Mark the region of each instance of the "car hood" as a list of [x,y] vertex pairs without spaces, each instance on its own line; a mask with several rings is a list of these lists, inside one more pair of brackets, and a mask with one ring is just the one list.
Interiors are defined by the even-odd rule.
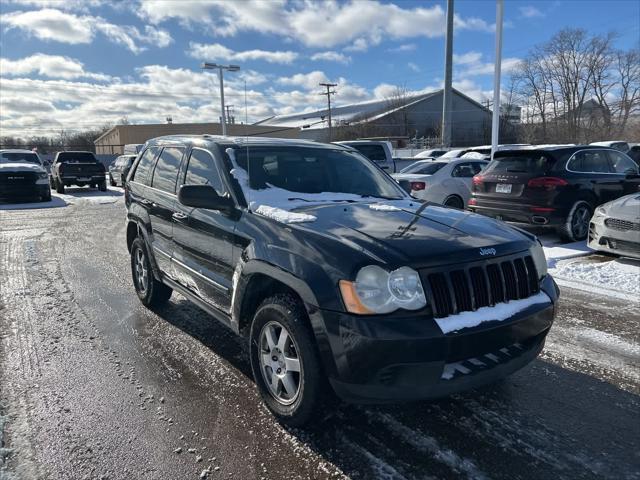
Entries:
[[345,203],[298,208],[294,211],[316,216],[315,221],[289,225],[294,228],[311,232],[325,239],[345,243],[369,256],[372,260],[391,265],[409,265],[415,268],[480,260],[484,258],[506,255],[526,250],[531,246],[535,237],[510,227],[504,223],[468,212],[443,207],[435,204],[403,200],[377,203]]
[[605,211],[607,216],[633,221],[637,221],[640,220],[640,193],[635,193],[616,199],[601,206]]
[[0,173],[21,172],[30,172],[43,173],[47,171],[44,168],[38,165],[32,163],[26,162],[13,162],[11,163],[0,163]]

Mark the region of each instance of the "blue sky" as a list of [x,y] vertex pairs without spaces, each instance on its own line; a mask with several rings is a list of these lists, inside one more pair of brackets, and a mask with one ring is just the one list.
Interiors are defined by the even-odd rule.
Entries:
[[[316,2],[297,0],[192,1],[188,0],[137,0],[114,2],[103,0],[2,0],[0,23],[0,136],[17,134],[26,136],[98,126],[126,117],[134,123],[162,122],[169,115],[177,122],[216,121],[219,115],[217,78],[199,68],[202,60],[240,64],[242,72],[226,76],[227,102],[236,106],[236,116],[243,121],[245,81],[247,90],[247,115],[250,122],[278,113],[290,113],[323,106],[318,83],[327,79],[339,83],[334,101],[343,104],[389,96],[398,85],[417,92],[438,87],[442,82],[445,2],[398,0],[391,2],[378,1]],[[607,1],[564,1],[506,0],[503,58],[506,79],[509,69],[535,45],[545,41],[563,27],[581,27],[592,33],[618,32],[617,47],[627,49],[638,46],[640,31],[640,0]],[[456,0],[454,86],[480,101],[491,94],[494,44],[495,1]]]

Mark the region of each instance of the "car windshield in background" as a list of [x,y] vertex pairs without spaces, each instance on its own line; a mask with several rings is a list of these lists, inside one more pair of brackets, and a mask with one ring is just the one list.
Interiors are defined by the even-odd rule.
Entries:
[[546,173],[552,165],[553,160],[546,156],[538,153],[529,153],[517,155],[499,156],[489,163],[482,174],[524,173],[534,175],[541,175]]
[[444,162],[425,162],[411,165],[400,171],[400,173],[411,173],[420,174],[431,175],[435,173],[447,164]]
[[34,153],[22,152],[8,152],[0,154],[0,163],[32,163],[40,165],[40,161],[38,156]]
[[88,152],[66,152],[64,153],[60,153],[57,158],[57,161],[61,163],[96,163],[97,161],[94,155]]
[[291,192],[293,198],[306,194],[331,193],[351,194],[366,197],[397,199],[405,198],[404,193],[396,183],[384,174],[374,165],[357,153],[336,149],[301,147],[268,147],[239,148],[235,152],[237,164],[243,169],[248,170],[251,190],[261,190],[275,187]]

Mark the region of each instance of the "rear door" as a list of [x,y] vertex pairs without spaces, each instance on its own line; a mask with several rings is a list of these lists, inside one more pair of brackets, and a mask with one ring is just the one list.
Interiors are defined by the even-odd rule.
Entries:
[[616,193],[622,190],[624,175],[617,174],[614,172],[609,159],[608,150],[602,149],[585,149],[575,153],[567,163],[566,169],[580,179],[580,183],[583,189],[587,190],[591,190],[596,197],[596,203],[601,204],[617,198],[620,194]]
[[[226,313],[230,313],[233,270],[233,250],[234,234],[237,218],[233,215],[225,214],[219,211],[188,207],[177,202],[174,219],[174,264],[177,274],[177,281],[192,291],[210,305]],[[222,162],[207,150],[194,147],[191,151],[179,183],[187,185],[211,185],[221,196],[229,194],[221,173]]]
[[151,244],[155,258],[162,271],[170,276],[176,278],[171,265],[171,259],[173,252],[173,216],[177,202],[176,195],[176,185],[181,162],[186,148],[181,146],[165,146],[158,157],[153,172],[150,185],[147,189],[146,197],[151,227]]
[[482,166],[486,165],[486,162],[484,163],[470,161],[468,162],[460,163],[453,168],[451,172],[451,176],[455,181],[455,185],[456,193],[462,196],[463,200],[466,202],[471,194],[472,178],[482,170]]
[[638,174],[638,167],[633,160],[626,155],[615,151],[607,151],[613,171],[616,175],[620,175],[620,187],[616,198],[626,194],[638,192],[640,184],[640,179],[636,178]]

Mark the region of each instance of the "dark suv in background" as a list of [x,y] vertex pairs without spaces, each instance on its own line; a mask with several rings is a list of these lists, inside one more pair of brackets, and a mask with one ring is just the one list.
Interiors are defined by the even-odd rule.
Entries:
[[547,271],[543,248],[534,236],[488,218],[412,199],[371,161],[352,149],[337,145],[280,139],[201,136],[167,136],[148,141],[124,184],[127,213],[127,241],[135,290],[143,304],[152,308],[168,301],[173,291],[178,291],[249,342],[253,376],[267,406],[284,422],[298,426],[310,418],[323,395],[333,390],[343,399],[361,402],[385,402],[436,397],[492,382],[526,365],[540,353],[555,315],[558,291]]
[[593,146],[555,146],[550,147],[536,147],[496,152],[494,158],[484,170],[473,178],[472,196],[468,205],[468,210],[506,221],[554,227],[563,239],[570,241],[587,239],[590,218],[597,206],[638,190],[638,166],[626,155],[615,149]]
[[107,191],[106,174],[106,170],[104,166],[95,156],[92,152],[86,151],[63,151],[57,153],[51,167],[51,187],[56,189],[57,193],[64,194],[66,186],[76,185],[77,186],[89,186],[103,191]]

